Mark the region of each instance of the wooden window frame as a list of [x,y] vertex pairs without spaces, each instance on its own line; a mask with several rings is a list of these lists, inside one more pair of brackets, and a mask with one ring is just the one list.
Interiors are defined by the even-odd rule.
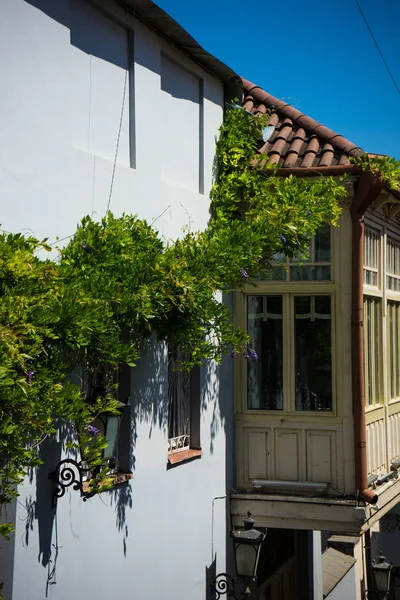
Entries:
[[[382,368],[382,354],[381,350],[383,342],[382,298],[379,296],[364,295],[364,368],[365,390],[365,403],[366,409],[371,409],[383,405]],[[368,344],[368,339],[369,333],[371,336],[371,366],[367,360]],[[372,303],[371,318],[371,327],[369,329],[367,304]],[[371,373],[371,384],[369,387],[369,373]],[[378,316],[374,311],[377,306]]]
[[[335,333],[336,315],[336,304],[333,284],[314,282],[287,282],[284,289],[277,290],[275,285],[271,285],[271,282],[264,282],[251,290],[247,290],[239,296],[242,318],[242,323],[247,329],[247,298],[254,295],[265,296],[282,296],[283,332],[283,410],[261,409],[248,408],[247,389],[247,362],[238,357],[241,383],[240,387],[242,398],[242,412],[253,415],[257,414],[283,416],[287,415],[306,418],[312,416],[317,416],[328,418],[336,415],[337,406],[336,397],[337,392],[336,375],[336,337]],[[332,408],[328,411],[296,410],[295,379],[294,373],[295,367],[295,329],[294,298],[301,296],[329,296],[331,300],[331,351],[332,373]]]
[[[364,229],[364,248],[363,271],[363,278],[364,286],[376,289],[381,289],[382,285],[381,276],[382,248],[382,230],[368,224]],[[369,273],[376,277],[376,283],[366,282],[367,277],[367,273]],[[374,249],[373,242],[376,241],[376,246]]]
[[[386,241],[386,254],[385,277],[385,286],[388,292],[393,293],[400,292],[400,267],[396,274],[396,268],[389,270],[389,264],[392,263],[400,265],[400,240],[396,239],[397,238],[391,236],[387,236]],[[397,289],[391,288],[389,286],[389,277],[397,281]]]
[[[400,298],[398,301],[392,300],[387,300],[387,351],[388,391],[387,396],[389,402],[395,402],[400,400]],[[390,323],[392,315],[395,319]],[[394,394],[392,394],[392,387],[394,390]],[[393,345],[391,342],[393,339]],[[391,340],[392,333],[393,336]]]

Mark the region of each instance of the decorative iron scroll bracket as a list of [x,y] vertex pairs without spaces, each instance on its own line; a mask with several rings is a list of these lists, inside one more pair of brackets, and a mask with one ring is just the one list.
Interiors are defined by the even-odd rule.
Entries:
[[[238,600],[251,600],[251,591],[249,585],[249,581],[245,582],[245,589],[238,596],[237,585],[234,579],[226,573],[220,573],[215,577],[214,582],[210,584],[212,593],[212,600],[220,600],[225,595],[227,599]],[[241,587],[242,587],[244,582],[240,579]]]
[[60,461],[53,472],[49,474],[49,479],[53,480],[54,484],[54,493],[53,497],[54,503],[58,497],[59,498],[63,497],[67,488],[71,486],[74,490],[79,491],[84,496],[83,500],[86,501],[87,499],[83,493],[82,471],[83,473],[82,464],[72,459],[68,458]]

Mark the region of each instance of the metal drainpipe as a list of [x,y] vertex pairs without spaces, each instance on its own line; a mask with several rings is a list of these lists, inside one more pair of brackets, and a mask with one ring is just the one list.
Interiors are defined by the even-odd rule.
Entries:
[[364,360],[364,322],[363,299],[363,272],[364,250],[364,216],[366,211],[382,190],[383,184],[378,175],[366,171],[360,178],[351,208],[352,226],[352,301],[351,324],[352,374],[352,398],[354,429],[355,485],[359,499],[371,504],[376,504],[378,500],[378,495],[368,488],[367,477],[365,399]]
[[365,563],[366,585],[366,590],[374,590],[374,579],[372,567],[372,563],[371,540],[371,534],[369,529],[364,533],[365,539]]

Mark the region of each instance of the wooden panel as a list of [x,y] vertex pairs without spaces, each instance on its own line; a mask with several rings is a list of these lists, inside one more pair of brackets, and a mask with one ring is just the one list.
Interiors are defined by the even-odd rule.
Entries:
[[248,480],[257,479],[268,479],[268,431],[252,430],[245,430],[245,435],[247,439],[247,466]]
[[297,583],[296,562],[295,557],[292,557],[283,565],[257,589],[257,593],[259,600],[294,600],[296,597]]
[[367,425],[367,456],[368,474],[376,472],[385,471],[386,467],[385,452],[385,436],[384,419],[380,419]]
[[296,481],[301,479],[300,472],[300,431],[286,430],[283,429],[279,430],[275,430],[275,478],[279,480],[289,480]]
[[343,491],[343,435],[342,428],[336,424],[332,427],[326,424],[299,422],[297,427],[288,426],[284,423],[266,422],[264,426],[256,424],[263,419],[252,416],[252,421],[237,423],[236,435],[237,457],[237,478],[236,483],[239,488],[253,489],[252,480],[257,479],[321,482],[329,482],[337,490]]
[[397,459],[400,455],[400,413],[394,413],[389,418],[389,429],[388,433],[389,437],[389,461]]
[[323,431],[313,430],[307,432],[306,440],[307,448],[307,481],[316,482],[327,482],[336,485],[336,469],[335,432],[329,431]]

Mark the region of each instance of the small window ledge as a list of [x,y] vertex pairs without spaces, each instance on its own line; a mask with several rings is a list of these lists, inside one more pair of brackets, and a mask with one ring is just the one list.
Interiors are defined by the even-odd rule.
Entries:
[[[111,474],[106,478],[112,482],[110,482],[112,486],[116,486],[126,482],[133,478],[133,474],[131,473],[120,472]],[[90,485],[90,481],[84,481],[82,485],[82,494],[90,495],[91,493],[89,490]],[[100,488],[103,486],[100,484]],[[108,489],[104,491],[106,491],[110,488],[106,488]]]
[[189,449],[173,452],[168,454],[168,465],[171,466],[180,463],[189,461],[193,459],[200,458],[203,453],[201,449],[193,449],[189,448]]

